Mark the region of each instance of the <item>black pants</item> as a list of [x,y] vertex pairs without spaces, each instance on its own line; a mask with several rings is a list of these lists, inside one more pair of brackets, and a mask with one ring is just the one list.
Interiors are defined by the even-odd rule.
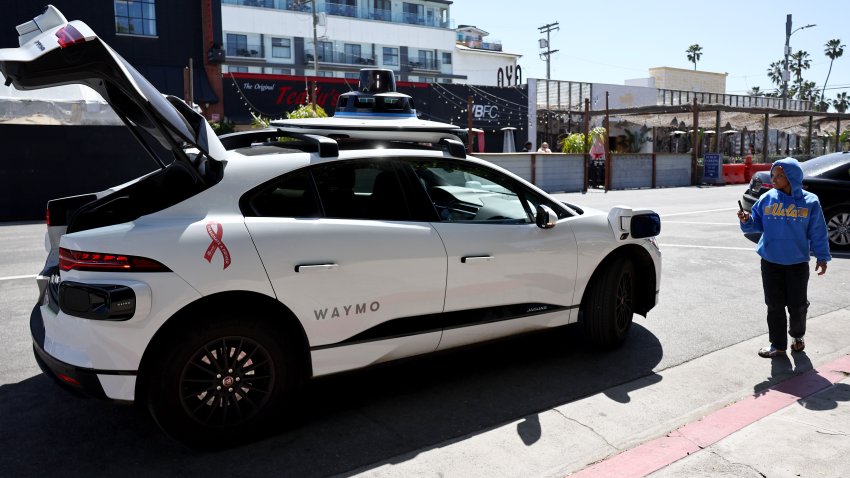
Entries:
[[[806,316],[809,303],[807,299],[807,287],[809,276],[809,262],[790,265],[777,264],[761,259],[761,270],[765,301],[767,308],[767,318],[770,342],[776,349],[785,350],[787,346],[786,326],[791,337],[800,338],[806,333]],[[788,316],[786,319],[786,306],[788,311]]]

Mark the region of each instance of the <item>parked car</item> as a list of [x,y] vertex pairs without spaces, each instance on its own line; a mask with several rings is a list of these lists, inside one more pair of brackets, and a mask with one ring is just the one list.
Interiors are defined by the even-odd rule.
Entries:
[[[804,173],[803,188],[819,197],[827,225],[830,248],[833,252],[850,250],[850,151],[832,153],[817,157],[800,163]],[[759,171],[754,173],[748,188],[743,195],[742,202],[745,209],[749,211],[757,199],[764,193],[773,187],[769,171]]]
[[660,281],[659,216],[651,211],[618,207],[606,212],[564,204],[510,172],[468,155],[452,132],[455,126],[419,120],[409,97],[396,93],[389,70],[366,71],[361,91],[343,94],[334,118],[275,121],[270,128],[216,137],[205,119],[178,98],[161,96],[137,71],[80,21],[69,22],[51,6],[33,20],[18,26],[21,47],[0,50],[0,72],[19,90],[69,83],[88,84],[106,99],[161,168],[155,172],[105,191],[52,200],[48,204],[48,259],[37,279],[41,296],[30,317],[35,356],[44,373],[72,391],[117,401],[142,403],[166,433],[193,446],[228,446],[255,438],[280,416],[292,413],[293,396],[307,379],[402,358],[580,322],[591,342],[602,348],[616,347],[626,339],[634,313],[646,315],[657,303]]

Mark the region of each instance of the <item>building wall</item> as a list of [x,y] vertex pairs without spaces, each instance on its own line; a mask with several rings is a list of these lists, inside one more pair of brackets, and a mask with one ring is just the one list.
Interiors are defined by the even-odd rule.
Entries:
[[[316,26],[319,41],[331,42],[335,51],[344,52],[344,43],[361,45],[361,55],[365,58],[374,58],[374,63],[340,65],[336,62],[319,61],[319,69],[323,76],[343,77],[345,71],[353,78],[357,70],[363,67],[383,67],[395,70],[400,80],[420,81],[424,78],[432,79],[441,76],[453,76],[452,64],[443,65],[443,53],[452,53],[455,45],[455,33],[453,29],[333,15],[322,15],[325,24]],[[313,64],[305,54],[313,51],[312,14],[308,12],[249,7],[224,4],[222,8],[222,28],[225,41],[228,33],[248,35],[248,45],[257,45],[257,55],[251,58],[227,57],[227,70],[254,73],[312,74]],[[417,61],[420,50],[432,51],[439,68],[425,71],[407,69],[407,60]],[[292,56],[288,58],[274,58],[271,54],[271,37],[289,38],[292,42]],[[398,64],[383,64],[383,47],[398,49]],[[393,2],[393,12],[401,12],[402,2]],[[360,2],[358,13],[365,16],[365,2]],[[290,68],[290,72],[271,71],[270,68]]]
[[[453,59],[454,63],[453,67],[455,75],[466,76],[466,80],[459,80],[454,82],[476,85],[498,86],[497,82],[499,69],[502,69],[504,81],[501,86],[517,86],[516,76],[518,55],[502,54],[459,48],[455,50]],[[525,78],[521,78],[524,83]]]
[[722,94],[726,92],[726,78],[729,73],[716,73],[703,71],[682,69],[667,67],[649,68],[649,75],[655,78],[655,86],[660,89],[691,91]]

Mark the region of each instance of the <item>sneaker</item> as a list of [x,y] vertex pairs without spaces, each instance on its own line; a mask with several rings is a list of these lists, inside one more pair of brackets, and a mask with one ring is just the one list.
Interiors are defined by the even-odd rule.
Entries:
[[798,338],[793,338],[792,342],[790,346],[791,350],[794,352],[800,352],[804,350],[805,346],[805,345],[804,341],[802,337]]
[[774,358],[786,354],[786,350],[781,350],[776,348],[772,345],[763,347],[758,351],[758,356],[766,358]]

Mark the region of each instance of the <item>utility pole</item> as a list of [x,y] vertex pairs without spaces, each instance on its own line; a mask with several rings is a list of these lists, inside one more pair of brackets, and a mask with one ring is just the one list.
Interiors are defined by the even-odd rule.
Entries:
[[317,115],[316,100],[317,88],[316,83],[316,79],[319,75],[318,56],[317,27],[317,11],[316,0],[310,0],[312,4],[312,23],[314,47],[314,79],[311,86],[311,102],[314,115]]
[[790,78],[789,63],[789,56],[791,52],[790,43],[790,37],[797,31],[816,26],[816,24],[809,24],[798,28],[792,31],[792,15],[787,13],[786,22],[786,37],[784,51],[784,61],[782,75],[783,84],[782,85],[782,91],[783,109],[787,109],[787,86]]
[[545,132],[546,136],[545,141],[549,142],[549,125],[551,117],[549,99],[550,91],[549,79],[550,81],[550,63],[551,55],[559,51],[559,50],[551,50],[550,34],[552,31],[559,30],[559,22],[555,22],[539,27],[538,29],[540,33],[546,33],[546,39],[539,39],[539,46],[541,49],[545,48],[546,52],[541,52],[541,60],[544,56],[547,65],[546,72],[546,125]]
[[790,76],[789,65],[788,65],[790,50],[790,44],[789,46],[792,24],[792,15],[787,13],[786,22],[786,39],[784,49],[784,58],[782,76],[783,81],[782,90],[783,110],[786,109],[787,103],[787,86]]

